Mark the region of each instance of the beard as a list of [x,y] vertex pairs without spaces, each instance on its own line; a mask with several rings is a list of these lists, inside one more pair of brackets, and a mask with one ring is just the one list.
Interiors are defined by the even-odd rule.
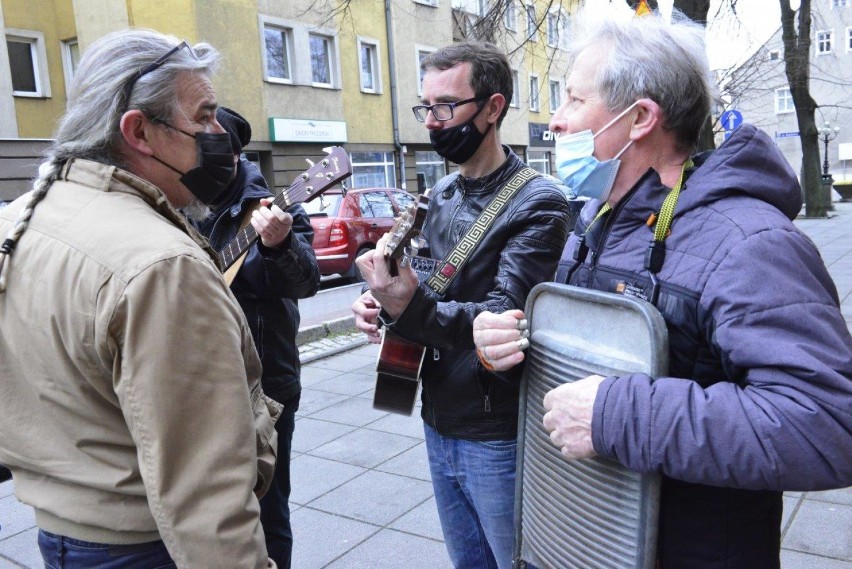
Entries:
[[198,223],[202,222],[211,216],[212,212],[211,208],[203,203],[198,198],[193,197],[191,202],[180,210],[187,218],[194,222]]

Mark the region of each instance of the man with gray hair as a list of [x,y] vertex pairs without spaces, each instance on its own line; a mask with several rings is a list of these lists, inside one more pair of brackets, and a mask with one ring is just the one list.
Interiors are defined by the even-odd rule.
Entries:
[[[560,134],[556,150],[558,174],[577,193],[590,198],[563,253],[556,281],[635,297],[656,305],[666,321],[669,339],[669,376],[587,377],[551,390],[544,399],[544,426],[566,459],[605,456],[635,471],[663,474],[656,564],[659,568],[779,568],[782,491],[838,488],[852,483],[852,380],[852,340],[841,312],[836,289],[813,243],[791,223],[803,205],[797,178],[769,136],[745,124],[714,152],[695,154],[700,129],[710,111],[711,85],[700,25],[650,16],[592,22],[579,18],[572,70],[566,84],[567,98],[551,120],[550,129]],[[474,324],[474,340],[497,370],[509,369],[523,360],[510,314],[482,314]]]
[[175,208],[202,216],[229,182],[234,166],[229,137],[216,119],[217,102],[210,78],[220,57],[207,43],[193,46],[151,31],[123,31],[104,37],[90,46],[81,60],[55,140],[31,192],[1,211],[0,232],[7,237],[0,247],[0,462],[12,469],[17,499],[34,507],[42,556],[49,567],[269,567],[257,502],[271,479],[276,439],[274,422],[281,410],[260,389],[261,366],[244,315],[221,276],[218,256]]

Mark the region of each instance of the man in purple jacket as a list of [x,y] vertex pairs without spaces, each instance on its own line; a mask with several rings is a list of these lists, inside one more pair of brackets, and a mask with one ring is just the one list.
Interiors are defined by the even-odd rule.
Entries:
[[[700,129],[710,111],[711,81],[700,27],[686,22],[669,24],[654,16],[620,21],[589,22],[573,46],[574,64],[566,85],[567,96],[549,126],[560,135],[555,152],[559,176],[575,193],[589,197],[563,254],[556,280],[578,286],[639,297],[656,305],[666,320],[670,343],[670,377],[590,377],[558,387],[546,395],[544,426],[567,459],[605,455],[633,470],[663,474],[658,551],[659,568],[779,568],[782,491],[838,488],[852,484],[852,339],[839,309],[838,294],[814,244],[792,224],[802,205],[801,191],[793,172],[768,135],[744,124],[717,151],[694,155]],[[483,359],[500,371],[522,362],[517,326],[520,310],[502,314],[482,313],[474,323],[474,338]]]

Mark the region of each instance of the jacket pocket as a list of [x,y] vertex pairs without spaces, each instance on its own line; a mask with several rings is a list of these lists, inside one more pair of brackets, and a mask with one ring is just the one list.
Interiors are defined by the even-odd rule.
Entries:
[[264,394],[259,381],[252,389],[251,396],[252,410],[254,421],[256,436],[257,464],[257,480],[254,491],[258,497],[262,497],[270,487],[275,467],[277,455],[277,433],[275,429],[275,424],[282,412],[282,406]]

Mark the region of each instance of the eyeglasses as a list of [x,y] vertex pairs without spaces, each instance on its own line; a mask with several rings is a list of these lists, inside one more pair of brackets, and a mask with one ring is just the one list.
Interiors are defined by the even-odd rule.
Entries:
[[132,77],[125,86],[123,92],[124,96],[125,112],[126,112],[133,89],[138,80],[162,66],[166,61],[183,48],[187,48],[191,54],[195,57],[195,53],[186,41],[183,41],[171,49],[162,56],[132,76]]
[[438,103],[431,105],[420,105],[412,107],[415,118],[420,122],[425,122],[430,111],[432,112],[434,118],[439,121],[447,121],[452,119],[454,115],[454,109],[458,106],[477,101],[484,101],[489,97],[475,97],[452,103]]

